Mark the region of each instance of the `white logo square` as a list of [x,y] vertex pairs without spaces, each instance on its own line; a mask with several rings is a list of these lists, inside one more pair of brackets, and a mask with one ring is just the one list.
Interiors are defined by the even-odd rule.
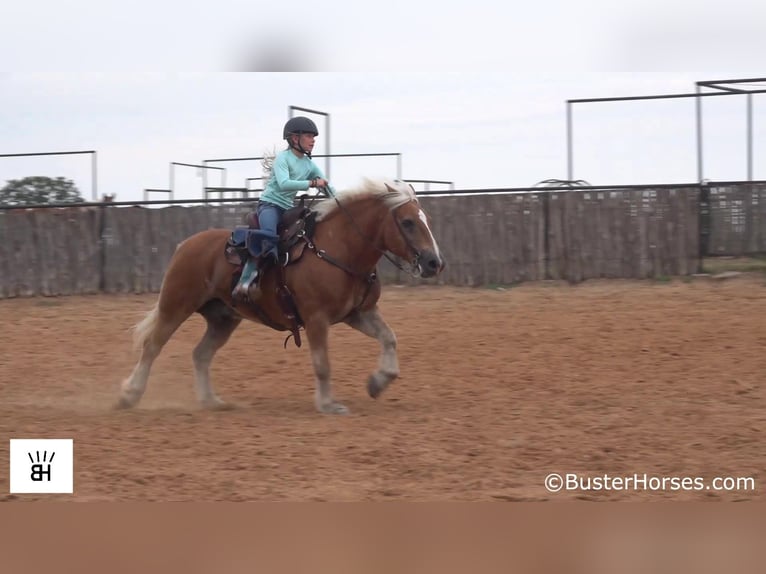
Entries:
[[73,493],[73,439],[10,439],[10,493]]

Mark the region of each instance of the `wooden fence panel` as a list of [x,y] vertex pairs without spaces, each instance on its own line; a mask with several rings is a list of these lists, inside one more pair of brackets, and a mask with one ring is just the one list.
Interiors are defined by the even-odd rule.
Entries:
[[766,250],[766,184],[753,184],[743,187],[742,192],[743,221],[744,228],[740,250],[742,254],[763,254]]
[[98,292],[100,277],[100,224],[101,210],[86,208],[70,209],[40,209],[14,210],[3,213],[0,222],[0,271],[0,296],[5,297],[40,295],[48,296]]
[[142,292],[159,290],[167,266],[179,243],[196,233],[212,227],[232,228],[242,223],[242,217],[249,209],[210,206],[184,207],[174,206],[161,209],[147,209],[136,207],[109,209],[104,228],[104,291],[109,292]]
[[[443,198],[431,198],[426,197],[419,199],[424,210],[428,214],[430,227],[440,249],[440,254],[449,261],[450,255],[450,245],[446,238],[449,233],[454,230],[455,223],[452,214],[451,205],[447,202],[440,200]],[[444,275],[439,277],[436,282],[440,284],[448,283],[447,275],[451,270],[448,265]]]
[[9,231],[11,211],[0,211],[0,298],[6,298],[11,297],[11,284],[15,277],[15,269],[13,269],[12,260],[13,248],[11,244],[11,239]]
[[750,229],[750,241],[748,244],[748,252],[752,254],[761,254],[766,253],[766,184],[761,184],[757,186],[753,186],[753,194],[751,216],[749,221]]
[[50,256],[41,266],[41,276],[45,281],[42,293],[48,295],[92,294],[99,292],[101,275],[100,246],[101,221],[105,211],[96,207],[77,210],[49,210],[37,212],[38,224],[36,231],[39,235],[39,244],[47,243]]
[[[545,274],[544,233],[544,215],[542,198],[540,194],[524,194],[522,204],[524,228],[525,233],[522,239],[523,245],[523,264],[515,281],[533,281],[543,279]],[[500,196],[493,196],[500,199]]]
[[564,221],[564,198],[563,194],[555,193],[549,193],[548,198],[548,234],[547,277],[551,279],[559,280],[564,278],[566,257],[565,258],[566,243]]
[[6,261],[5,269],[8,275],[5,284],[6,297],[27,296],[40,294],[40,283],[35,273],[40,261],[33,231],[34,221],[31,210],[15,210],[5,213],[4,220],[3,242],[5,250],[4,257]]
[[520,235],[523,231],[524,225],[523,215],[519,215],[519,209],[524,207],[519,205],[518,200],[499,195],[485,196],[490,204],[487,210],[494,214],[491,245],[487,247],[488,253],[492,254],[492,265],[497,272],[492,279],[492,283],[501,284],[511,284],[517,281],[519,276],[523,271],[523,254],[520,242]]
[[766,185],[761,183],[749,184],[714,185],[710,187],[710,220],[709,255],[743,255],[762,254],[766,252]]
[[[475,285],[506,284],[548,278],[575,281],[598,277],[640,278],[690,274],[698,271],[700,238],[699,188],[646,188],[609,190],[537,191],[524,194],[486,194],[420,198],[448,267],[440,277],[425,281],[408,276],[383,259],[378,269],[384,283]],[[177,245],[189,236],[211,227],[233,229],[255,205],[248,204],[161,208],[121,207],[12,210],[0,213],[0,297],[108,292],[156,292]],[[710,186],[710,254],[736,255],[766,253],[766,183]]]
[[139,207],[122,208],[110,209],[105,216],[103,249],[104,253],[104,291],[110,293],[145,292],[144,284],[147,273],[146,260],[150,253],[148,246],[150,240],[147,236],[148,228],[146,221],[150,210]]

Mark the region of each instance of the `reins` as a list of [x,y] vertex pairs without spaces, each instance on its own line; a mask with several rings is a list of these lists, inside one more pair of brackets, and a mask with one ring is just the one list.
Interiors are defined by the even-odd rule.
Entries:
[[[365,292],[360,302],[355,306],[354,310],[362,308],[378,278],[376,267],[372,271],[366,272],[358,272],[327,253],[324,249],[320,249],[306,233],[305,229],[301,229],[297,235],[316,256],[350,275],[364,280],[366,284]],[[351,214],[336,196],[329,194],[327,188],[319,188],[326,196],[332,197],[339,208],[349,220],[357,234],[376,251],[387,258],[394,266],[408,274],[414,275],[411,269],[407,269],[384,250],[378,247],[373,240],[363,232]],[[395,216],[396,211],[401,205],[390,211],[399,231],[407,246],[414,255],[413,264],[417,266],[421,254],[412,244]],[[300,348],[299,322],[296,320],[297,310],[293,319],[294,328],[291,334],[284,340],[285,347],[291,336],[295,337],[296,343]],[[310,199],[307,207],[310,208],[317,199],[316,195]],[[301,197],[301,205],[305,207],[305,198]],[[287,299],[292,300],[291,295],[288,290]],[[281,281],[284,287],[284,275],[281,275]],[[280,274],[285,272],[280,268]]]
[[[359,227],[357,223],[351,214],[335,195],[331,196],[325,188],[321,188],[324,193],[333,199],[339,208],[349,220],[357,234],[379,253],[391,262],[395,267],[404,272],[414,276],[414,274],[410,269],[406,269],[401,263],[389,255],[388,252],[378,247],[373,240],[368,237]],[[416,264],[420,258],[420,253],[413,245],[401,227],[399,222],[394,215],[395,212],[400,206],[390,212],[395,222],[399,231],[407,246],[414,255],[413,260]],[[344,266],[333,263],[348,272],[354,274]],[[325,254],[321,257],[329,260],[327,255]]]

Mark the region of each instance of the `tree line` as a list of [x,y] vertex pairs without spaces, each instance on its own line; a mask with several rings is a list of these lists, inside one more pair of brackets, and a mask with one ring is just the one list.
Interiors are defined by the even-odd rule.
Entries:
[[20,179],[7,180],[6,185],[0,189],[0,206],[14,206],[59,203],[80,203],[86,201],[83,197],[73,181],[62,177],[31,176]]

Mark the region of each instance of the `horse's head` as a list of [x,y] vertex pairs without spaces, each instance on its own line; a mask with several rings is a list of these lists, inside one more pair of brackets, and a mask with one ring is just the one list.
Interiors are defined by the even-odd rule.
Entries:
[[[391,217],[387,218],[383,232],[383,238],[384,248],[402,259],[409,261],[413,268],[417,270],[420,276],[426,278],[436,276],[444,267],[445,263],[429,224],[429,218],[420,205],[412,190],[411,199],[391,209]],[[386,187],[390,193],[401,194],[403,190],[393,188],[386,183]],[[395,182],[397,186],[411,186],[403,182]]]

